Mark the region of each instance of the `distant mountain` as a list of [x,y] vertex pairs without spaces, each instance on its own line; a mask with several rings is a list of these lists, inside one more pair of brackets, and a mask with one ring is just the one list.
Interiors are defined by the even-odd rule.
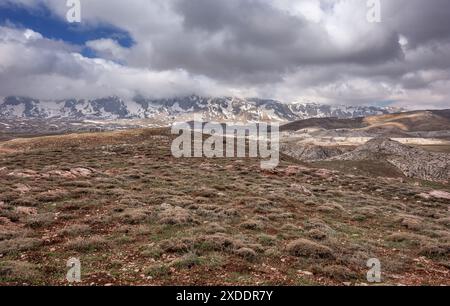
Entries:
[[[284,125],[281,128],[282,131],[297,131],[309,128],[318,128],[326,130],[341,129],[358,129],[370,134],[380,134],[399,137],[404,137],[408,132],[410,137],[414,132],[419,136],[425,132],[450,131],[450,110],[431,110],[429,111],[414,111],[391,114],[371,115],[364,118],[349,118],[345,119],[339,118],[313,118],[294,121]],[[435,136],[439,136],[437,133]]]
[[311,103],[298,103],[286,104],[278,101],[252,98],[248,99],[243,99],[231,97],[223,97],[207,98],[193,95],[185,97],[166,99],[149,99],[142,97],[137,97],[131,100],[124,100],[117,97],[111,97],[99,99],[85,100],[72,99],[64,100],[45,101],[31,98],[15,97],[0,98],[0,118],[44,119],[49,118],[90,119],[138,119],[151,118],[169,122],[180,120],[188,120],[194,114],[200,114],[204,120],[253,122],[254,121],[277,121],[284,122],[310,118],[320,118],[333,117],[345,119],[392,113],[400,110],[395,108],[370,107],[364,106],[334,106]]

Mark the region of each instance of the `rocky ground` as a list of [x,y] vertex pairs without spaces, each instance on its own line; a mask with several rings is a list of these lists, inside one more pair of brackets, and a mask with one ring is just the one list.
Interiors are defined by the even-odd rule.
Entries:
[[[328,164],[306,164],[284,156],[280,166],[272,171],[261,171],[259,159],[174,159],[169,151],[172,138],[166,130],[154,129],[38,138],[0,143],[0,284],[65,285],[66,263],[70,257],[80,258],[82,267],[82,285],[131,284],[159,285],[163,284],[280,285],[351,285],[366,284],[367,260],[375,257],[381,261],[383,284],[423,285],[427,284],[450,285],[450,186],[441,183],[410,179],[394,171],[378,176],[369,171],[351,172],[349,167],[335,170]],[[337,168],[346,161],[333,164]]]
[[407,177],[424,180],[435,181],[448,184],[450,177],[450,145],[418,146],[405,145],[399,142],[383,136],[375,137],[363,144],[358,146],[338,145],[322,145],[308,144],[292,141],[282,142],[281,149],[283,153],[293,158],[301,161],[316,162],[320,161],[324,162],[328,162],[332,165],[343,161],[356,162],[360,164],[367,163],[370,167],[374,162],[386,164],[395,171]]
[[405,145],[384,137],[380,137],[371,140],[365,144],[347,153],[330,158],[329,160],[333,161],[348,160],[353,161],[376,160],[384,160],[398,169],[407,177],[433,181],[440,181],[448,184],[450,177],[450,154],[443,152],[429,152],[421,148]]

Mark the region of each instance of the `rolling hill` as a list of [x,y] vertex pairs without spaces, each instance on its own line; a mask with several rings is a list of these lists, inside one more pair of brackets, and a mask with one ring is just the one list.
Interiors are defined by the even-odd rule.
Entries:
[[450,130],[450,110],[433,110],[429,111],[417,111],[369,116],[362,118],[347,119],[333,118],[317,118],[295,121],[282,126],[281,131],[296,131],[308,128],[318,128],[327,130],[338,129],[358,129],[369,132],[380,133],[392,133],[415,132],[425,131],[423,132]]

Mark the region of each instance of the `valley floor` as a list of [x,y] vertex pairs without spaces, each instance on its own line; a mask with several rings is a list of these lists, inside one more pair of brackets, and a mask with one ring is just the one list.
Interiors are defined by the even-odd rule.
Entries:
[[428,285],[450,285],[450,219],[448,194],[450,187],[436,183],[409,180],[394,173],[385,178],[363,172],[355,174],[323,164],[301,164],[285,157],[278,168],[272,171],[261,171],[259,159],[175,159],[170,152],[172,137],[164,128],[92,134],[70,135],[20,140],[0,143],[0,284],[66,285],[67,259],[76,257],[81,261],[82,285],[338,285],[367,284],[367,261],[372,258],[380,259],[383,284]]

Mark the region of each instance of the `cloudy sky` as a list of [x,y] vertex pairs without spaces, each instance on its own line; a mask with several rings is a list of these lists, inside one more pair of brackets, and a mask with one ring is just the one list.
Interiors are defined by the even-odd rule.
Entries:
[[450,0],[381,0],[381,23],[370,23],[367,19],[368,8],[366,0],[101,0],[81,0],[81,23],[69,23],[66,18],[67,11],[66,0],[0,0],[0,96],[19,95],[44,99],[81,98],[92,98],[116,95],[126,98],[138,94],[155,98],[195,94],[213,96],[229,96],[273,98],[286,102],[300,101],[325,103],[394,105],[414,108],[450,108]]

